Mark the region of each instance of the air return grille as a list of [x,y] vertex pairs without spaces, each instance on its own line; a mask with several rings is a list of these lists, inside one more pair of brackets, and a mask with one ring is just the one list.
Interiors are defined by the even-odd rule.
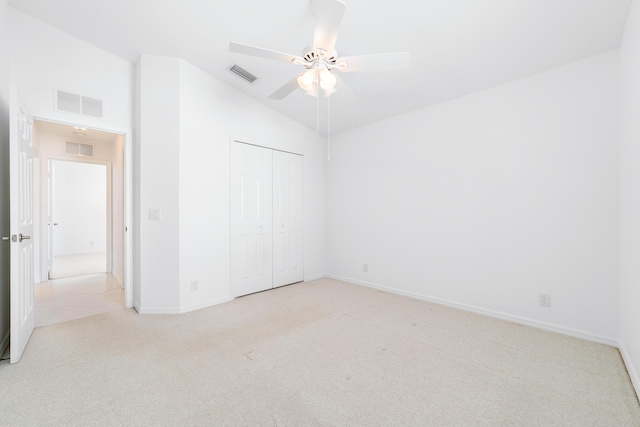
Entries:
[[89,157],[93,157],[94,149],[93,145],[80,143],[71,142],[67,141],[66,144],[66,153],[68,154]]
[[103,101],[98,99],[88,97],[72,93],[59,90],[56,90],[55,105],[56,110],[71,113],[82,115],[95,118],[103,118]]
[[257,80],[257,77],[237,65],[234,65],[229,68],[229,72],[230,71],[245,80],[250,83],[252,83]]

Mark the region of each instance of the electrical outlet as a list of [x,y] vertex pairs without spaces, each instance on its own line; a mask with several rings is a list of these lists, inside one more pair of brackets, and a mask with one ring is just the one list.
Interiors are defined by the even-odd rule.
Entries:
[[368,272],[368,264],[363,264],[363,272]]
[[542,306],[547,307],[551,307],[551,298],[550,294],[541,294],[543,293],[539,294],[539,305]]
[[193,292],[198,291],[199,287],[199,282],[196,280],[192,281],[191,282],[191,291]]

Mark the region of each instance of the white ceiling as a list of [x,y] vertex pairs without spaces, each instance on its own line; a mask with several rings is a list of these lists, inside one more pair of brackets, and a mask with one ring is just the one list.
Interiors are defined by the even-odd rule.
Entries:
[[84,128],[80,128],[62,124],[38,120],[34,120],[34,124],[35,126],[41,134],[50,134],[59,136],[73,142],[110,144],[115,142],[117,134],[96,130]]
[[[407,51],[411,52],[411,68],[405,72],[351,73],[341,75],[358,99],[356,104],[348,103],[337,93],[330,98],[330,130],[332,134],[516,80],[618,47],[621,41],[630,0],[399,0],[387,1],[345,0],[347,5],[336,47],[340,55],[351,55]],[[317,99],[305,95],[299,90],[281,101],[267,100],[269,95],[302,70],[301,66],[229,53],[227,44],[232,41],[299,55],[311,42],[315,22],[309,0],[179,0],[9,0],[13,6],[133,63],[141,53],[180,57],[241,91],[315,131]],[[226,70],[233,64],[237,64],[260,78],[250,85]],[[326,105],[322,104],[321,133],[327,134]]]

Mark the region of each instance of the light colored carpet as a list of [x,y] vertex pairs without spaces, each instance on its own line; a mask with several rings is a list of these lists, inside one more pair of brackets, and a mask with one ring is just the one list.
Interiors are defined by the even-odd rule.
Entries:
[[5,391],[0,407],[0,425],[106,426],[111,425],[146,426],[182,425],[267,426],[349,425],[486,426],[640,426],[640,407],[619,354],[614,348],[328,279],[322,279],[244,297],[225,304],[182,315],[140,315],[131,310],[122,310],[36,329],[20,364],[0,363],[0,381]]
[[59,255],[54,257],[54,274],[53,279],[67,278],[94,274],[106,272],[106,252],[97,252],[95,253],[91,253],[71,255]]

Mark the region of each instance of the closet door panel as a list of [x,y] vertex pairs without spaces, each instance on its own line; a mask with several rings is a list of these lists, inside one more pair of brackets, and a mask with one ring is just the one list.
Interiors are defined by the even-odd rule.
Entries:
[[273,229],[274,235],[273,286],[275,287],[302,281],[304,273],[303,268],[303,181],[304,175],[303,171],[304,163],[303,156],[278,151],[274,151],[273,156]]
[[230,187],[230,216],[231,228],[230,237],[232,294],[236,297],[272,288],[272,226],[273,222],[272,211],[272,150],[235,142],[231,144]]

